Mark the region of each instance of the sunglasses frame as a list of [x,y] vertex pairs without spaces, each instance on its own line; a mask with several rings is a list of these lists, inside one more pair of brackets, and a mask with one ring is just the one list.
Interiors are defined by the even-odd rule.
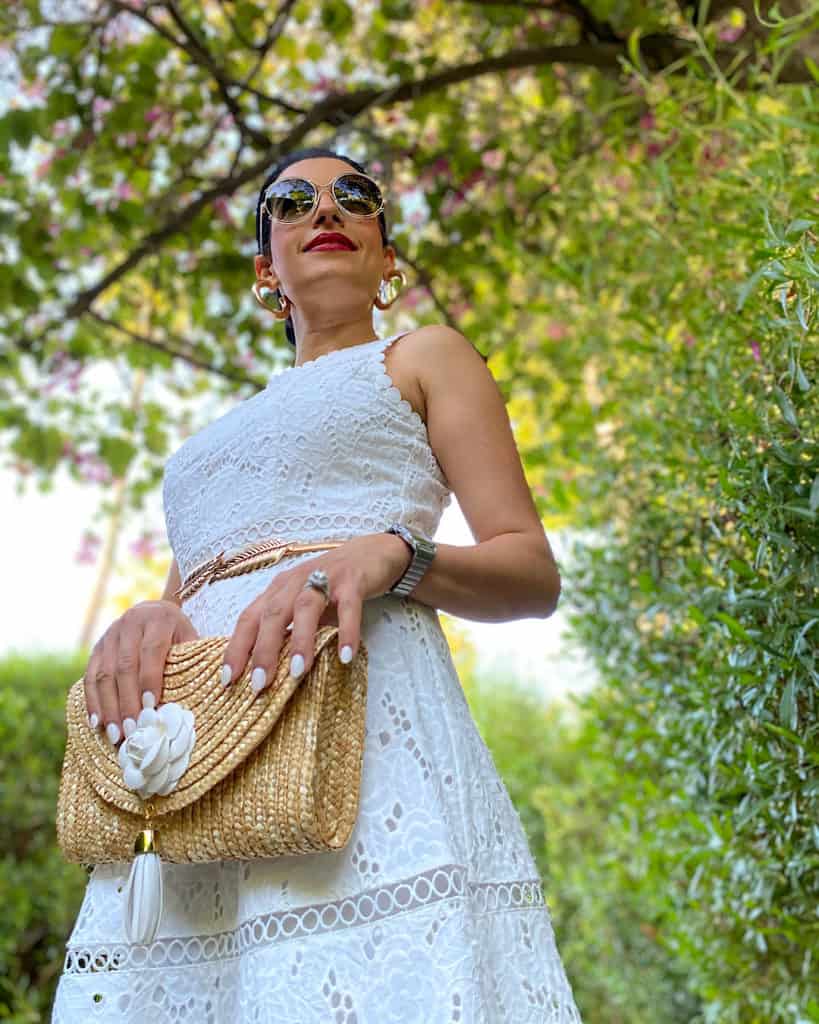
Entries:
[[[357,171],[353,170],[340,173],[328,184],[319,188],[311,179],[301,176],[279,179],[271,184],[265,193],[262,203],[262,208],[272,223],[289,224],[299,223],[308,218],[315,212],[323,192],[328,190],[336,206],[342,214],[357,220],[369,220],[378,216],[385,208],[385,197],[383,189],[377,181],[370,176]],[[304,181],[313,187],[314,191],[313,201],[310,209],[302,215],[292,220],[281,220],[273,216],[268,206],[268,194],[273,187],[286,181]],[[342,208],[335,195],[334,189],[338,181],[342,178],[351,176],[364,178],[372,183],[376,188],[381,198],[378,209],[368,214],[357,214]]]

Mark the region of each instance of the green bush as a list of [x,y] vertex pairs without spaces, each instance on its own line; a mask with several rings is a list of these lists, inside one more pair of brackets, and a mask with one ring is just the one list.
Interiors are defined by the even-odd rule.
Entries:
[[687,984],[687,967],[664,939],[669,913],[664,894],[666,865],[648,865],[641,834],[635,828],[632,793],[616,772],[611,754],[612,740],[605,723],[592,715],[577,715],[569,705],[556,702],[545,705],[538,695],[507,680],[474,676],[463,680],[473,716],[520,815],[541,873],[559,948],[584,1024],[691,1024],[701,1004]]
[[[723,1024],[802,1024],[819,1021],[815,968],[819,960],[819,751],[817,722],[819,610],[819,445],[817,310],[819,303],[816,89],[782,89],[779,97],[734,97],[728,88],[708,98],[690,82],[666,87],[655,112],[667,140],[662,157],[630,168],[633,188],[612,205],[584,196],[587,243],[606,238],[605,260],[586,268],[589,301],[606,279],[619,287],[617,317],[591,305],[582,325],[584,358],[595,367],[595,438],[585,437],[579,506],[596,537],[579,542],[563,567],[564,607],[570,609],[573,636],[593,657],[604,684],[583,701],[584,714],[597,721],[638,839],[638,859],[664,897],[665,942],[676,953],[703,1005],[702,1021]],[[570,238],[582,237],[578,221],[565,225]]]
[[79,656],[10,654],[0,661],[0,907],[0,1019],[29,1024],[47,1019],[64,957],[64,944],[79,911],[87,875],[81,866],[65,862],[56,844],[55,813],[65,741],[64,706],[69,686],[83,674],[88,659]]

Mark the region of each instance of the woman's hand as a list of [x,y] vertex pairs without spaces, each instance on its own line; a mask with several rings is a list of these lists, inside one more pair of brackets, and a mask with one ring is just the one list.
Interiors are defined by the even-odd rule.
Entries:
[[130,608],[111,625],[95,645],[84,674],[85,697],[91,727],[96,729],[104,725],[109,739],[115,745],[136,728],[136,719],[144,706],[157,706],[162,690],[165,663],[170,647],[174,644],[196,639],[199,635],[190,620],[175,603],[165,600],[141,602]]
[[[251,655],[251,686],[257,693],[271,681],[276,669],[288,626],[292,623],[290,674],[298,679],[312,667],[315,632],[319,626],[338,625],[339,656],[346,664],[354,658],[359,646],[363,601],[386,593],[406,571],[412,556],[409,547],[399,536],[386,533],[355,537],[322,555],[311,557],[290,570],[279,573],[270,584],[238,617],[235,630],[225,651],[222,681],[226,684],[241,677]],[[329,580],[330,604],[321,591],[313,587],[303,588],[311,572],[320,569],[327,573]]]

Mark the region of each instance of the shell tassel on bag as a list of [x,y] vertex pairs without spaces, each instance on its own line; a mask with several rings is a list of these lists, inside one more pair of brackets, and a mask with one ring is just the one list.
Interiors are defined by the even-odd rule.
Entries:
[[132,864],[124,895],[125,931],[129,942],[145,944],[153,941],[159,928],[163,906],[163,886],[161,861],[157,847],[158,833],[151,826],[152,804],[146,799],[154,795],[166,795],[172,791],[188,766],[196,737],[193,712],[170,701],[156,710],[150,707],[144,707],[137,720],[137,727],[118,749],[118,760],[123,773],[124,784],[146,801],[144,808],[148,825],[136,837]]
[[163,865],[254,859],[341,849],[349,842],[358,815],[366,728],[368,652],[363,641],[352,663],[341,663],[337,650],[338,626],[325,626],[316,631],[312,668],[298,679],[289,675],[291,636],[286,637],[273,678],[258,695],[249,688],[250,663],[232,686],[222,687],[220,675],[229,636],[204,637],[171,645],[165,663],[160,707],[143,707],[134,730],[117,749],[88,722],[83,678],[69,689],[66,705],[67,741],[60,782],[56,821],[58,845],[67,860],[86,865],[132,862],[123,895],[124,931],[130,943],[149,944],[161,929],[163,909]]

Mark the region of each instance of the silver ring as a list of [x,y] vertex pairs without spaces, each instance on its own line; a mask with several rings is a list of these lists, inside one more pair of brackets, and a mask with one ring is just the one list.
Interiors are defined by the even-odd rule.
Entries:
[[310,574],[302,589],[316,589],[322,592],[328,602],[330,601],[329,580],[327,573],[322,570],[313,570]]

